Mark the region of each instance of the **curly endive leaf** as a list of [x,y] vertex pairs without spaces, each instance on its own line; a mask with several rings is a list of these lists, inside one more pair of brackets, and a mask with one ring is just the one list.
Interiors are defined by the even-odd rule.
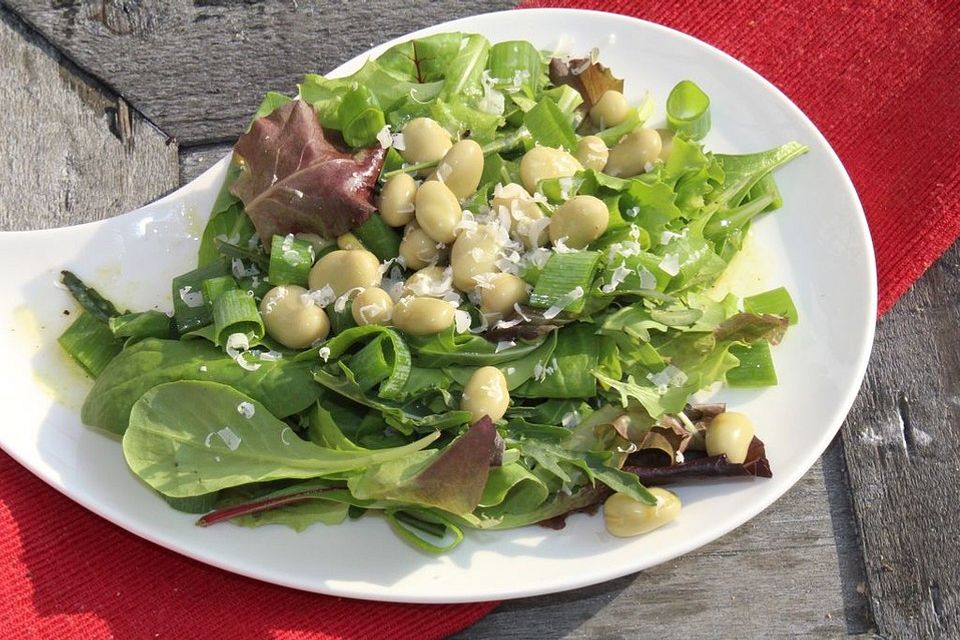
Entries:
[[242,166],[242,172],[230,188],[231,192],[242,200],[247,214],[253,222],[261,239],[268,243],[271,236],[310,231],[332,238],[341,235],[366,221],[375,209],[372,200],[372,191],[384,160],[384,149],[377,147],[365,150],[354,156],[336,149],[327,139],[311,107],[301,100],[293,100],[264,117],[256,119],[248,132],[240,137],[233,150]]

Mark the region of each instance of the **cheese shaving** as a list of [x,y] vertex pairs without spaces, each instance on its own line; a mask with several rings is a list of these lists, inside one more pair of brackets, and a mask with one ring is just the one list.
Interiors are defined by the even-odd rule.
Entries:
[[671,276],[675,276],[680,272],[679,254],[675,253],[668,253],[662,259],[658,266],[664,272]]
[[186,306],[190,308],[197,308],[204,305],[204,297],[200,291],[194,291],[191,285],[187,285],[179,289],[179,296]]
[[543,313],[543,317],[548,320],[554,318],[567,307],[574,302],[584,296],[584,290],[582,286],[578,286],[559,298]]
[[334,291],[330,285],[325,285],[321,289],[309,291],[309,294],[313,299],[317,306],[323,308],[334,302],[337,299]]
[[471,324],[471,318],[469,313],[464,310],[458,309],[454,312],[455,328],[457,333],[465,333],[469,331]]
[[389,125],[385,125],[377,134],[376,137],[382,149],[386,149],[390,148],[393,144],[393,138],[392,138]]

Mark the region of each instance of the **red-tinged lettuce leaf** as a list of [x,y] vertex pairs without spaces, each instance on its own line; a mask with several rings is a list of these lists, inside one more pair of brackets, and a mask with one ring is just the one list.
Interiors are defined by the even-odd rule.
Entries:
[[491,420],[485,417],[475,423],[461,436],[438,454],[434,451],[421,451],[404,459],[369,468],[364,474],[348,481],[351,492],[356,498],[364,500],[389,500],[413,505],[438,508],[457,515],[467,515],[476,508],[480,501],[488,478],[490,466],[503,454],[496,450],[504,445]]
[[519,305],[518,310],[511,311],[503,320],[504,327],[495,325],[483,334],[486,339],[492,342],[525,340],[532,341],[548,334],[576,320],[575,316],[562,312],[553,318],[547,319],[543,315],[546,310],[525,305]]
[[301,100],[294,100],[279,107],[267,116],[256,119],[248,132],[240,137],[233,151],[243,169],[230,191],[242,200],[247,214],[253,222],[262,241],[269,246],[271,236],[302,232],[317,233],[327,237],[336,237],[365,222],[373,212],[372,192],[383,162],[385,150],[379,147],[365,150],[354,156],[336,149],[327,139],[311,107]]
[[552,85],[568,85],[580,93],[584,101],[580,108],[588,111],[607,90],[623,91],[624,81],[613,76],[609,68],[597,62],[591,62],[590,58],[576,59],[565,61],[554,57],[549,64],[549,74]]
[[636,474],[645,486],[655,486],[685,482],[690,480],[723,477],[772,477],[772,473],[762,441],[754,437],[748,449],[747,457],[744,463],[733,463],[728,461],[726,455],[708,456],[702,452],[688,451],[683,463],[664,465],[662,455],[641,451],[631,455],[622,470]]

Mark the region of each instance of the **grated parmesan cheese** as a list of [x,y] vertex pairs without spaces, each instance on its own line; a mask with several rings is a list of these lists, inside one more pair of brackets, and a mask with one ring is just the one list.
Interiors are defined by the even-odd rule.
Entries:
[[567,235],[557,239],[553,244],[553,248],[556,253],[574,253],[579,251],[577,249],[571,248],[566,245]]
[[205,442],[206,446],[210,446],[209,442],[212,435],[217,435],[227,447],[231,451],[235,451],[240,445],[242,441],[240,437],[228,426],[224,426],[223,428],[211,434],[208,434],[207,439]]
[[566,428],[571,428],[579,424],[581,420],[581,417],[578,411],[575,410],[564,414],[561,419],[561,425]]
[[382,149],[386,149],[390,148],[393,144],[393,139],[390,132],[390,125],[386,125],[377,133],[376,137]]
[[331,286],[328,284],[320,289],[310,291],[309,294],[313,299],[317,306],[323,308],[327,306],[336,300],[336,296],[334,291]]
[[644,266],[640,266],[636,272],[640,279],[640,288],[654,290],[657,286],[657,280],[655,275]]
[[622,263],[614,269],[611,275],[611,281],[607,284],[601,285],[601,291],[605,293],[611,293],[616,290],[618,286],[624,282],[627,277],[633,272],[625,266],[625,263]]
[[464,333],[469,331],[471,324],[471,318],[469,313],[464,310],[458,309],[454,312],[455,328],[457,333]]
[[511,340],[507,341],[498,341],[495,349],[495,353],[499,353],[502,351],[516,346],[516,342]]
[[255,414],[255,408],[253,404],[244,400],[243,402],[239,403],[237,407],[237,411],[244,417],[248,419],[252,418]]
[[578,286],[558,299],[543,313],[543,318],[548,320],[554,318],[567,307],[575,301],[584,296],[584,290],[582,286]]
[[204,305],[204,299],[202,293],[199,291],[194,291],[191,285],[187,285],[179,289],[179,296],[186,306],[190,308],[197,308]]
[[679,253],[667,253],[660,262],[658,266],[664,272],[671,276],[675,276],[680,272]]

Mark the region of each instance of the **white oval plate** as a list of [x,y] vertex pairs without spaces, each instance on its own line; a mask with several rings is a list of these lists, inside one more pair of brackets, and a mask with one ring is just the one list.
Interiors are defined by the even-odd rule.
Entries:
[[[366,599],[442,603],[520,597],[570,589],[608,580],[664,562],[716,539],[756,515],[790,488],[808,469],[832,439],[852,403],[864,374],[873,337],[876,308],[876,283],[872,246],[862,209],[851,182],[831,148],[809,119],[771,84],[734,59],[693,38],[657,25],[611,14],[562,10],[524,10],[477,16],[439,25],[404,38],[445,30],[480,32],[492,40],[531,39],[541,48],[583,53],[597,46],[602,61],[626,79],[628,97],[636,101],[649,89],[661,107],[653,122],[662,121],[662,105],[671,87],[680,79],[693,79],[711,97],[714,127],[707,141],[712,150],[737,153],[761,150],[795,139],[810,146],[810,152],[778,173],[785,207],[755,224],[753,243],[762,258],[745,261],[756,269],[754,278],[738,281],[741,294],[785,284],[795,299],[801,319],[775,351],[780,386],[761,392],[723,392],[720,397],[753,416],[775,472],[771,480],[722,482],[677,488],[685,506],[677,521],[644,537],[623,540],[606,535],[601,516],[574,515],[560,532],[534,526],[506,532],[471,532],[456,550],[439,558],[419,552],[395,537],[382,519],[368,518],[331,527],[317,525],[300,534],[279,526],[250,529],[225,525],[202,529],[194,526],[194,517],[171,510],[127,471],[118,442],[81,425],[77,410],[89,383],[59,354],[55,339],[69,321],[62,310],[76,308],[55,282],[60,268],[70,268],[129,309],[170,308],[170,278],[193,267],[198,237],[225,170],[226,158],[187,186],[153,204],[114,219],[71,228],[0,235],[0,352],[4,353],[5,381],[0,387],[0,403],[7,415],[0,445],[35,474],[82,505],[134,533],[190,557],[244,575],[305,590]],[[345,74],[359,67],[363,60],[357,57],[336,71]],[[377,55],[393,42],[372,49],[367,55]]]

